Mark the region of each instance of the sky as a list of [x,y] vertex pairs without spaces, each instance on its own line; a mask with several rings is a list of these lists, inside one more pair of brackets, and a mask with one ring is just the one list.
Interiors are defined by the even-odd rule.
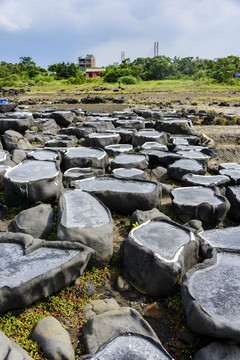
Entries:
[[30,56],[37,65],[46,68],[52,64],[63,62],[77,63],[78,57],[93,54],[96,59],[96,66],[105,66],[121,61],[121,52],[132,61],[139,57],[154,57],[154,42],[159,42],[159,55],[183,57],[189,56],[212,59],[232,55],[240,56],[240,23],[239,19],[240,9],[240,0],[80,0],[0,0],[0,61],[18,63],[20,57]]

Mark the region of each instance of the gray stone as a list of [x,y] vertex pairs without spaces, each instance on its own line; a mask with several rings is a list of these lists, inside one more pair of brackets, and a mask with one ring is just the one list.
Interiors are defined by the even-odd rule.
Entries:
[[181,159],[183,157],[179,154],[168,151],[154,150],[147,152],[149,159],[150,168],[154,168],[159,166],[163,166],[166,167],[170,164],[172,164],[177,160]]
[[187,322],[189,329],[197,333],[216,338],[222,338],[233,339],[240,343],[240,314],[239,301],[240,281],[239,277],[240,267],[240,256],[239,252],[226,252],[222,251],[213,253],[213,257],[209,259],[189,270],[184,279],[182,286],[182,298],[184,307],[186,312]]
[[142,170],[134,168],[117,168],[112,171],[112,175],[113,175],[118,178],[132,178],[136,179],[149,180],[148,174]]
[[118,213],[128,214],[133,212],[137,209],[144,210],[149,210],[160,205],[161,197],[161,184],[151,181],[132,179],[119,179],[109,176],[102,176],[102,177],[73,181],[72,184],[76,188],[87,191],[94,194],[96,196],[111,210],[115,211]]
[[228,184],[229,184],[230,180],[228,176],[222,175],[200,175],[189,173],[182,177],[182,181],[183,185],[188,186],[200,186],[213,187],[217,187],[222,188]]
[[33,117],[31,116],[29,116],[25,118],[2,118],[0,122],[0,133],[2,134],[6,131],[11,129],[12,130],[19,132],[23,132],[30,128],[34,123],[33,121]]
[[135,360],[170,360],[172,359],[160,343],[156,341],[151,338],[138,334],[130,333],[125,333],[127,334],[122,334],[109,340],[110,341],[100,347],[100,348],[95,355],[88,355],[83,357],[82,359],[103,360],[122,360],[126,359]]
[[105,146],[104,150],[107,152],[108,156],[113,157],[114,157],[122,153],[128,153],[132,151],[133,150],[133,146],[129,144],[115,144],[111,145]]
[[4,139],[5,145],[8,151],[11,151],[16,149],[21,150],[26,150],[31,148],[32,147],[28,140],[21,135],[20,133],[13,130],[6,130],[4,134]]
[[90,167],[105,168],[108,164],[109,161],[107,153],[103,150],[99,148],[92,148],[79,147],[75,148],[71,148],[67,150],[63,158],[63,166],[65,171],[70,168],[77,167]]
[[206,168],[200,164],[195,160],[186,159],[182,159],[174,162],[173,164],[169,165],[167,170],[170,177],[175,180],[181,180],[184,175],[191,173],[193,174],[204,175],[206,174]]
[[223,221],[226,215],[230,208],[230,204],[226,198],[220,194],[218,187],[214,189],[205,187],[186,187],[184,188],[176,188],[172,189],[171,193],[173,208],[176,214],[182,221],[186,222],[192,219],[197,219],[202,221],[202,225],[204,229],[209,228],[213,228],[222,221]]
[[62,188],[62,183],[61,174],[55,162],[51,161],[45,161],[27,160],[8,170],[5,174],[3,179],[5,200],[9,205],[26,207],[39,201],[46,202],[50,202],[58,197]]
[[54,119],[46,118],[36,118],[35,120],[34,118],[34,123],[38,128],[38,130],[44,133],[48,133],[55,134],[59,131],[60,127],[59,127]]
[[111,168],[111,169],[122,168],[136,168],[141,170],[145,170],[148,166],[148,158],[146,155],[140,154],[120,154],[113,159],[110,164]]
[[121,144],[124,144],[131,143],[133,135],[137,132],[136,131],[135,129],[121,128],[117,128],[113,130],[112,131],[119,134],[121,138],[120,141]]
[[71,181],[76,180],[94,177],[100,175],[104,175],[105,171],[104,169],[91,167],[87,168],[81,168],[75,167],[77,168],[71,168],[65,171],[63,177],[63,184],[65,188],[70,187],[71,183]]
[[120,140],[120,135],[116,133],[106,132],[104,133],[92,133],[88,135],[85,139],[85,142],[86,146],[91,147],[95,147],[104,148],[109,145],[118,144]]
[[50,116],[54,119],[59,126],[65,127],[70,125],[73,121],[75,117],[75,114],[73,112],[69,111],[54,111],[56,112],[52,112]]
[[74,360],[75,356],[70,337],[68,333],[61,325],[58,320],[51,316],[48,316],[38,321],[33,331],[31,336],[32,340],[36,341],[41,347],[43,351],[45,356],[50,360],[56,360],[61,359],[70,360]]
[[192,231],[195,232],[195,231],[198,232],[203,231],[202,224],[203,223],[199,220],[193,219],[183,225],[188,228]]
[[28,234],[36,238],[46,239],[50,235],[53,230],[54,218],[54,214],[50,204],[40,204],[40,205],[21,211],[14,219],[13,223],[11,224],[14,228],[15,232],[23,233]]
[[99,121],[96,120],[92,121],[88,121],[84,122],[84,126],[87,127],[89,127],[95,130],[95,132],[102,132],[115,129],[114,128],[114,126],[111,121]]
[[88,135],[94,132],[94,129],[90,127],[80,126],[76,127],[72,127],[64,128],[58,131],[58,134],[73,135],[78,139],[84,138]]
[[113,253],[113,234],[114,224],[109,210],[96,198],[92,195],[82,191],[76,190],[68,190],[63,192],[59,200],[59,217],[57,229],[57,239],[60,240],[77,241],[95,250],[95,252],[90,262],[92,265],[99,266],[107,264]]
[[92,317],[103,313],[108,311],[112,311],[120,309],[120,307],[117,302],[114,298],[109,298],[111,299],[95,300],[91,301],[91,303],[87,304],[84,308],[83,315],[86,320],[88,320]]
[[135,288],[142,293],[152,296],[167,296],[173,293],[185,272],[193,266],[196,262],[198,254],[198,242],[191,231],[168,219],[164,218],[146,222],[130,231],[128,239],[121,244],[122,275]]
[[23,150],[16,150],[18,149],[12,151],[12,161],[16,164],[18,164],[23,161],[26,157],[26,152]]
[[195,135],[196,133],[193,127],[191,120],[187,119],[175,119],[171,120],[157,120],[156,123],[156,130],[161,131],[172,134],[180,134]]
[[236,227],[229,227],[221,229],[214,229],[200,232],[198,235],[200,240],[200,245],[202,253],[205,258],[208,258],[212,256],[212,249],[231,251],[235,250],[236,251],[240,251],[240,245],[239,241],[240,233],[240,226]]
[[5,165],[0,165],[0,190],[3,190],[3,178],[7,170],[8,170],[12,167]]
[[133,147],[137,147],[141,146],[145,143],[151,141],[155,141],[166,146],[168,143],[168,137],[166,133],[157,131],[152,129],[150,130],[152,131],[142,130],[140,131],[135,134],[132,139],[132,143]]
[[229,182],[230,185],[240,185],[240,170],[238,169],[223,169],[219,171],[219,174],[224,175],[228,177],[229,177],[230,181]]
[[38,149],[31,151],[27,152],[27,158],[33,160],[50,161],[54,161],[58,163],[60,162],[61,158],[61,157],[58,151],[54,150],[46,149],[42,148],[44,149]]
[[135,333],[144,335],[154,339],[154,340],[158,342],[158,338],[150,326],[141,316],[136,310],[127,307],[123,307],[118,310],[109,311],[99,315],[92,317],[83,328],[83,340],[87,353],[95,353],[99,348],[99,347],[112,338],[112,336],[117,336],[121,333],[130,331]]
[[31,304],[58,291],[63,287],[68,285],[75,281],[82,273],[85,269],[91,256],[95,251],[79,243],[39,240],[41,239],[34,239],[32,236],[20,233],[5,233],[0,236],[0,312],[4,312],[11,309],[18,308],[22,308]]
[[49,140],[45,142],[45,147],[56,148],[61,147],[65,147],[70,148],[74,147],[77,142],[77,138],[74,136],[56,135],[54,138]]
[[204,166],[206,166],[207,165],[210,158],[210,157],[206,155],[199,151],[188,151],[180,150],[176,152],[181,155],[184,159],[188,159],[195,160]]
[[234,170],[240,170],[240,163],[236,163],[230,162],[228,163],[221,163],[218,168],[220,170],[224,169],[231,170],[229,169]]
[[130,224],[131,226],[134,224],[138,223],[139,226],[149,220],[152,220],[160,218],[170,219],[169,217],[162,213],[156,208],[153,208],[153,209],[145,211],[137,210],[132,214],[130,220]]
[[231,205],[230,209],[228,214],[231,220],[238,221],[240,220],[240,186],[229,186],[226,191],[226,196]]
[[196,360],[235,360],[240,359],[240,347],[234,344],[227,343],[225,343],[215,342],[211,343],[207,346],[201,349],[196,352],[193,359]]
[[0,350],[1,348],[0,355],[0,360],[33,360],[24,349],[21,348],[18,344],[14,342],[14,340],[7,337],[4,333],[0,331]]
[[120,119],[115,122],[115,126],[118,127],[128,128],[138,130],[143,129],[145,128],[145,124],[144,120],[140,118],[135,118],[137,119],[132,119],[122,120]]
[[159,143],[155,141],[149,141],[145,142],[141,147],[141,150],[147,150],[145,151],[154,150],[159,150],[168,151],[168,150],[167,146]]
[[156,178],[162,182],[166,182],[167,169],[163,167],[159,166],[157,167],[151,171],[150,175],[151,177],[155,177]]

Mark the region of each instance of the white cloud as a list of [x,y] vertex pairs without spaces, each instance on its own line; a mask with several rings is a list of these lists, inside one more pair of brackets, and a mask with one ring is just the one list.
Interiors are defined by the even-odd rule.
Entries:
[[27,16],[24,14],[24,10],[23,10],[19,1],[13,0],[10,0],[6,1],[2,1],[0,4],[0,28],[2,31],[13,32],[18,31],[29,28],[31,23],[31,19]]

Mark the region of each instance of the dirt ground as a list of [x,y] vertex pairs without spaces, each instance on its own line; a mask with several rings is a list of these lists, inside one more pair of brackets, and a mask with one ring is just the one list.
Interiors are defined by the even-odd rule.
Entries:
[[[236,95],[240,96],[240,90],[231,91],[219,94],[213,93],[198,93],[194,92],[176,93],[143,93],[137,94],[113,93],[114,98],[118,99],[122,98],[124,102],[121,104],[111,102],[96,104],[85,104],[81,103],[81,99],[87,96],[84,94],[66,94],[62,93],[53,95],[39,94],[32,95],[28,93],[17,98],[25,104],[28,111],[44,108],[54,107],[58,109],[79,108],[89,111],[101,112],[105,111],[109,112],[122,110],[135,107],[158,109],[181,109],[210,110],[219,113],[232,114],[240,116],[240,108],[235,101],[231,101]],[[131,288],[125,291],[120,291],[117,285],[117,281],[119,274],[115,271],[111,271],[108,279],[105,283],[98,291],[99,298],[105,298],[114,297],[121,306],[132,306],[140,311],[153,328],[164,346],[174,358],[184,360],[191,359],[194,352],[199,348],[207,344],[210,340],[203,337],[198,337],[188,346],[181,340],[180,335],[184,328],[185,324],[178,323],[180,317],[173,308],[169,307],[166,298],[153,298],[139,293]],[[219,155],[210,161],[210,167],[215,168],[222,162],[240,162],[240,125],[228,126],[193,126],[199,134],[205,134],[215,141],[215,145],[219,150]],[[129,217],[120,217],[114,219],[116,227],[114,233],[114,260],[118,266],[119,249],[121,242],[125,240],[130,230],[130,224]],[[218,106],[218,103],[213,103],[211,99],[212,96],[221,98],[224,97],[228,98],[230,106]],[[0,232],[5,232],[9,219],[4,222],[0,220]],[[68,98],[73,98],[79,102],[75,104],[71,104],[61,101]],[[110,97],[102,92],[98,93],[94,92],[89,96],[98,96],[103,98]],[[203,98],[211,100],[196,100]]]

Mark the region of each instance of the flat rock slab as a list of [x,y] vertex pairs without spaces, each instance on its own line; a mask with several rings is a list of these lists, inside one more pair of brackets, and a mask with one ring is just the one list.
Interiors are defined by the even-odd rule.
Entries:
[[156,123],[156,130],[161,131],[172,134],[180,134],[195,135],[196,133],[193,127],[191,120],[187,119],[174,119],[170,120],[157,120]]
[[213,360],[233,360],[240,359],[240,347],[236,345],[228,343],[227,343],[213,342],[215,343],[211,343],[207,346],[201,349],[196,352],[193,359],[196,360],[208,360],[206,359]]
[[131,129],[123,128],[118,127],[117,129],[111,130],[112,132],[117,133],[120,135],[120,143],[122,144],[131,143],[133,135],[137,132],[136,131],[135,129]]
[[111,145],[108,145],[104,147],[104,149],[110,157],[114,157],[122,153],[126,153],[134,151],[133,150],[133,146],[130,144],[115,144]]
[[204,261],[203,263],[198,265],[187,273],[182,286],[182,297],[187,319],[187,325],[192,331],[209,336],[232,339],[240,343],[240,311],[239,302],[240,280],[239,274],[240,272],[240,256],[239,252],[218,252],[212,259]]
[[238,221],[240,220],[240,186],[229,186],[226,191],[226,196],[229,201],[231,205],[231,207],[228,214],[231,220]]
[[152,296],[159,296],[170,295],[174,291],[176,286],[180,281],[184,273],[193,266],[196,262],[198,254],[198,243],[193,234],[189,229],[185,228],[170,220],[162,219],[161,220],[149,221],[133,229],[130,233],[127,240],[123,242],[121,248],[122,272],[125,279],[140,292]]
[[146,155],[136,154],[121,154],[117,156],[112,160],[110,165],[111,167],[111,169],[122,168],[136,168],[141,170],[145,170],[148,166],[148,158]]
[[30,128],[34,124],[33,119],[32,117],[28,117],[24,118],[1,118],[0,125],[0,133],[2,134],[6,131],[11,129],[16,131],[19,132],[23,132]]
[[113,336],[117,336],[124,332],[132,332],[153,338],[157,342],[159,341],[156,335],[153,330],[150,326],[135,309],[127,307],[123,307],[118,310],[109,311],[99,315],[92,317],[83,328],[83,342],[85,346],[87,353],[94,353],[105,343],[110,340]]
[[133,148],[134,147],[142,146],[145,142],[150,141],[155,141],[161,144],[166,145],[167,145],[168,141],[168,138],[166,133],[154,130],[146,131],[148,130],[143,130],[138,132],[133,136],[132,141]]
[[240,251],[240,244],[239,240],[240,236],[240,226],[236,226],[238,227],[229,227],[222,229],[214,229],[205,231],[198,233],[199,238],[202,251],[205,257],[210,257],[213,249],[228,250],[233,250]]
[[122,360],[126,359],[137,360],[169,360],[173,359],[170,356],[162,346],[162,345],[150,338],[142,335],[130,333],[126,333],[118,336],[111,340],[105,344],[98,350],[96,354],[84,356],[82,359],[103,360]]
[[141,147],[141,150],[159,150],[168,151],[168,150],[167,146],[159,143],[155,141],[149,141],[145,142]]
[[199,151],[193,151],[187,150],[189,151],[182,150],[177,151],[177,153],[181,155],[184,159],[188,159],[195,160],[201,164],[205,166],[207,165],[210,158],[210,157],[204,154]]
[[136,130],[143,129],[145,128],[145,124],[144,119],[139,119],[135,118],[137,119],[129,119],[123,120],[125,119],[120,119],[115,122],[115,126],[117,127],[121,127],[134,129]]
[[49,202],[58,197],[62,187],[62,183],[61,174],[55,162],[49,161],[27,160],[8,170],[5,174],[3,179],[4,189],[4,196],[6,201],[9,205],[26,207],[38,201]]
[[109,145],[118,144],[120,141],[120,135],[116,133],[106,132],[104,133],[92,133],[88,135],[85,139],[85,142],[86,146],[91,147],[97,147],[104,148]]
[[107,153],[103,150],[99,148],[76,147],[75,148],[71,148],[66,151],[64,156],[63,159],[63,164],[64,170],[75,167],[91,167],[104,168],[107,166],[109,161]]
[[52,112],[50,116],[54,119],[59,126],[65,126],[65,127],[70,125],[74,119],[75,118],[75,114],[73,112],[65,110],[61,111],[56,111]]
[[240,169],[221,169],[223,170],[219,170],[219,174],[227,176],[230,178],[230,185],[240,185]]
[[161,185],[155,182],[135,179],[119,179],[109,176],[99,177],[90,179],[74,181],[71,183],[77,188],[92,193],[96,196],[111,210],[124,214],[129,214],[138,209],[141,210],[149,210],[160,205],[161,197]]
[[81,168],[75,167],[77,168],[71,168],[65,171],[63,177],[63,183],[64,187],[71,187],[69,186],[71,182],[71,181],[75,180],[84,179],[97,176],[100,175],[104,175],[105,171],[104,169],[100,168],[88,167],[90,168]]
[[27,158],[30,159],[34,160],[51,161],[59,161],[60,159],[60,155],[57,151],[51,150],[41,149],[43,150],[36,150],[27,152]]
[[240,170],[240,163],[232,163],[234,162],[230,163],[230,162],[228,163],[224,163],[220,164],[218,169],[220,170],[224,169],[228,169],[229,171],[229,169]]
[[182,159],[176,161],[172,164],[168,166],[168,174],[172,179],[181,181],[182,177],[187,174],[191,173],[201,175],[205,175],[206,173],[206,167],[205,167],[195,160],[187,159]]
[[10,309],[25,307],[40,299],[48,296],[74,281],[81,275],[94,251],[81,244],[68,242],[67,241],[61,242],[56,241],[52,242],[36,239],[29,235],[18,233],[6,233],[0,236],[0,312],[4,312]]
[[154,167],[162,166],[167,167],[168,165],[173,163],[178,160],[182,158],[183,157],[179,154],[174,153],[169,151],[155,150],[151,150],[153,151],[148,152],[149,162],[151,168],[156,168]]
[[78,190],[66,190],[61,196],[59,200],[59,219],[57,229],[57,239],[60,240],[77,241],[95,250],[95,253],[90,262],[96,266],[99,266],[107,264],[111,257],[113,252],[113,234],[114,224],[109,210],[94,196],[86,192]]
[[182,177],[182,181],[183,185],[188,186],[196,186],[213,187],[217,187],[221,188],[228,184],[230,181],[229,177],[224,175],[199,175],[190,173],[188,174],[187,174]]
[[183,188],[176,188],[171,191],[171,195],[173,203],[173,208],[176,214],[183,222],[187,222],[192,219],[197,219],[202,221],[202,225],[204,229],[209,228],[213,228],[222,221],[225,217],[230,208],[230,204],[226,198],[220,194],[220,192],[217,188],[215,189],[204,187],[187,187]]
[[92,121],[88,121],[84,122],[84,126],[87,127],[89,127],[95,130],[95,132],[102,132],[115,129],[114,128],[114,126],[111,121],[99,121],[96,120]]
[[142,170],[135,168],[117,168],[113,170],[112,173],[115,177],[122,178],[133,178],[138,179],[149,180],[148,174]]

